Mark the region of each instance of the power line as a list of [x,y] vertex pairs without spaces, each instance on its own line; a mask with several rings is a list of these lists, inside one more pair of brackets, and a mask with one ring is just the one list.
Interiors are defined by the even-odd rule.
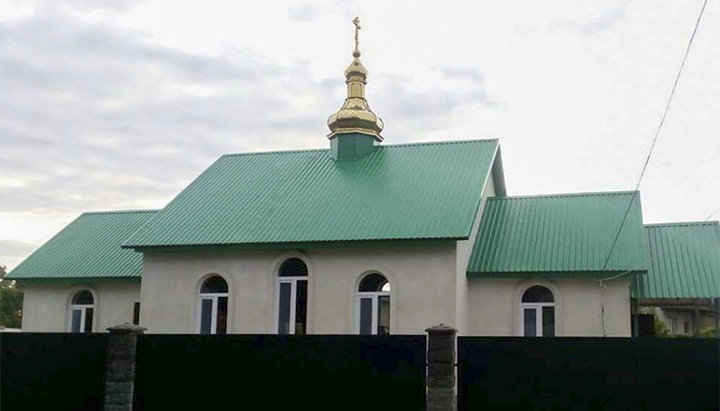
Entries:
[[[603,270],[607,267],[620,235],[636,197],[641,183],[646,171],[657,141],[665,121],[675,94],[677,87],[680,78],[687,60],[689,53],[707,4],[707,0],[704,0],[693,30],[687,45],[682,61],[675,79],[662,116],[655,133],[647,156],[645,160],[633,194],[623,217],[603,266]],[[600,279],[599,284],[603,291],[601,301],[601,319],[603,332],[603,336],[607,337],[607,331],[605,321],[605,295],[607,288],[604,283],[605,279]],[[611,278],[617,278],[619,275]],[[714,212],[708,219],[714,214]]]
[[[605,282],[618,278],[639,270],[644,267],[637,267],[632,269],[631,269],[610,277],[599,279],[599,285],[602,289],[601,302],[601,317],[603,336],[607,337],[607,331],[605,321],[605,295],[607,291],[607,287],[605,286]],[[693,232],[691,228],[686,228],[686,232],[682,236],[675,238],[676,242],[688,236]],[[650,269],[651,263],[660,255],[654,255],[646,261],[646,268]],[[709,214],[702,222],[708,222],[716,213],[720,212],[720,207],[718,209]]]
[[611,246],[610,250],[604,263],[603,270],[606,268],[616,245],[623,227],[637,195],[639,187],[641,183],[646,171],[657,141],[664,124],[676,91],[678,83],[687,60],[689,53],[707,4],[707,0],[704,0],[702,7],[696,21],[694,28],[687,45],[682,61],[675,79],[662,116],[655,133],[650,149],[643,165],[641,173],[639,177],[632,196]]
[[[598,280],[598,281],[602,282],[612,280],[642,269],[643,265],[635,268],[628,270],[616,275]],[[692,228],[686,228],[684,234],[678,237],[674,237],[674,241],[678,241],[683,239],[689,235],[693,233]],[[720,208],[719,208],[713,212],[709,215],[702,221],[703,223],[707,222],[716,214],[720,212]],[[648,269],[650,263],[660,256],[658,255],[652,257],[646,261]]]

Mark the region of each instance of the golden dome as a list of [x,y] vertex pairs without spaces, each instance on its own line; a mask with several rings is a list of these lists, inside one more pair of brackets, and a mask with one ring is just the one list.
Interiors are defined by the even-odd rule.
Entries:
[[347,88],[347,96],[340,110],[328,118],[328,126],[331,132],[327,137],[331,139],[339,134],[352,133],[359,133],[373,136],[378,141],[384,140],[380,134],[383,128],[383,122],[370,108],[365,97],[365,88],[368,71],[359,60],[360,52],[358,48],[358,39],[359,21],[356,17],[354,21],[356,28],[355,38],[356,47],[353,53],[353,62],[346,68],[345,73]]

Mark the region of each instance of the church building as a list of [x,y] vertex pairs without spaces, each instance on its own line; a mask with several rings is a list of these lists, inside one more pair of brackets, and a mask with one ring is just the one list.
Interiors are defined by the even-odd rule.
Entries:
[[[493,336],[631,336],[632,284],[649,273],[648,244],[638,192],[596,192],[553,195],[507,196],[499,140],[479,140],[390,144],[384,142],[382,121],[371,109],[364,95],[368,72],[361,62],[357,43],[345,75],[348,95],[340,109],[327,120],[330,131],[323,149],[223,154],[161,210],[90,212],[82,214],[8,274],[24,288],[22,331],[103,332],[108,327],[127,322],[140,323],[149,333],[336,334],[421,334],[428,327],[442,323],[457,328],[460,335]],[[718,289],[720,273],[714,273],[708,281]]]

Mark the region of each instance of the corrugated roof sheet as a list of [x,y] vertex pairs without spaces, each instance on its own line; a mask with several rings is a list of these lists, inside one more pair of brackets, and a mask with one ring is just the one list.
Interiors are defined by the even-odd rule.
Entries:
[[91,212],[82,214],[32,254],[8,274],[8,278],[17,280],[30,279],[63,279],[140,277],[142,268],[142,254],[133,250],[120,248],[123,241],[157,212],[153,210],[144,210],[140,211],[104,212]]
[[240,154],[222,156],[176,197],[145,226],[126,241],[128,247],[178,246],[379,240],[468,238],[497,147],[497,140],[480,140],[379,146],[375,151],[361,159],[353,161],[334,161],[326,150],[313,150]]
[[643,298],[720,298],[720,223],[716,221],[696,222],[646,225],[645,229],[649,248],[650,261],[648,275],[638,277],[635,282],[633,291],[634,297]]
[[477,237],[468,267],[468,276],[479,276],[502,273],[550,273],[613,272],[625,270],[645,271],[646,253],[639,194],[635,198],[607,267],[604,264],[624,215],[633,197],[633,192],[610,192],[606,193],[587,193],[517,197],[491,198],[487,201]]

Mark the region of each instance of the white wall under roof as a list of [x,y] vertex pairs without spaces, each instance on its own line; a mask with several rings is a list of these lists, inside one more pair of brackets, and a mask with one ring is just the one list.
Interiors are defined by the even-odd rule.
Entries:
[[93,293],[95,301],[95,309],[93,321],[93,332],[105,332],[108,327],[128,322],[132,322],[133,316],[134,303],[140,301],[140,282],[129,283],[119,282],[103,282],[80,284],[54,283],[43,283],[28,283],[22,286],[24,292],[22,322],[22,330],[28,332],[64,332],[68,329],[69,307],[71,298],[77,291],[88,289]]
[[[159,254],[147,256],[142,291],[138,283],[98,283],[82,285],[36,283],[24,285],[23,331],[64,332],[67,328],[69,301],[74,292],[84,288],[92,289],[97,299],[93,330],[102,333],[110,326],[132,321],[133,304],[142,298],[140,322],[151,333],[197,333],[197,293],[200,282],[209,273],[219,273],[227,280],[230,288],[228,333],[275,333],[276,269],[285,258],[300,257],[307,261],[309,270],[308,332],[318,334],[355,334],[355,292],[362,274],[372,271],[383,273],[391,283],[391,332],[395,334],[420,334],[426,327],[442,323],[458,327],[463,335],[494,336],[519,336],[519,309],[522,292],[533,284],[545,285],[554,292],[556,303],[556,332],[558,336],[602,336],[602,290],[594,279],[568,278],[531,281],[520,279],[469,279],[466,285],[458,283],[456,256],[462,253],[454,245],[425,247],[307,250],[303,253],[291,252],[233,252],[196,255],[186,254]],[[621,278],[608,282],[605,297],[605,317],[608,336],[630,336],[629,279]],[[467,288],[463,298],[463,287]]]
[[520,336],[520,303],[523,292],[532,285],[543,285],[553,292],[555,300],[555,323],[557,336],[603,336],[602,311],[603,299],[605,311],[605,325],[608,337],[631,337],[629,280],[627,276],[604,283],[607,288],[604,298],[603,291],[596,280],[579,278],[535,279],[469,279],[469,335],[488,336]]
[[191,254],[162,253],[145,255],[142,290],[141,323],[151,333],[197,333],[198,300],[197,295],[200,284],[209,274],[220,274],[229,284],[228,333],[275,333],[276,288],[277,268],[286,258],[297,257],[303,259],[308,267],[308,332],[318,334],[355,334],[355,295],[361,277],[370,272],[379,272],[389,280],[391,287],[391,333],[412,334],[424,333],[425,328],[440,323],[454,325],[455,303],[453,296],[455,291],[455,246],[451,243],[444,246],[387,248],[351,248],[317,249],[289,252],[234,252]]

